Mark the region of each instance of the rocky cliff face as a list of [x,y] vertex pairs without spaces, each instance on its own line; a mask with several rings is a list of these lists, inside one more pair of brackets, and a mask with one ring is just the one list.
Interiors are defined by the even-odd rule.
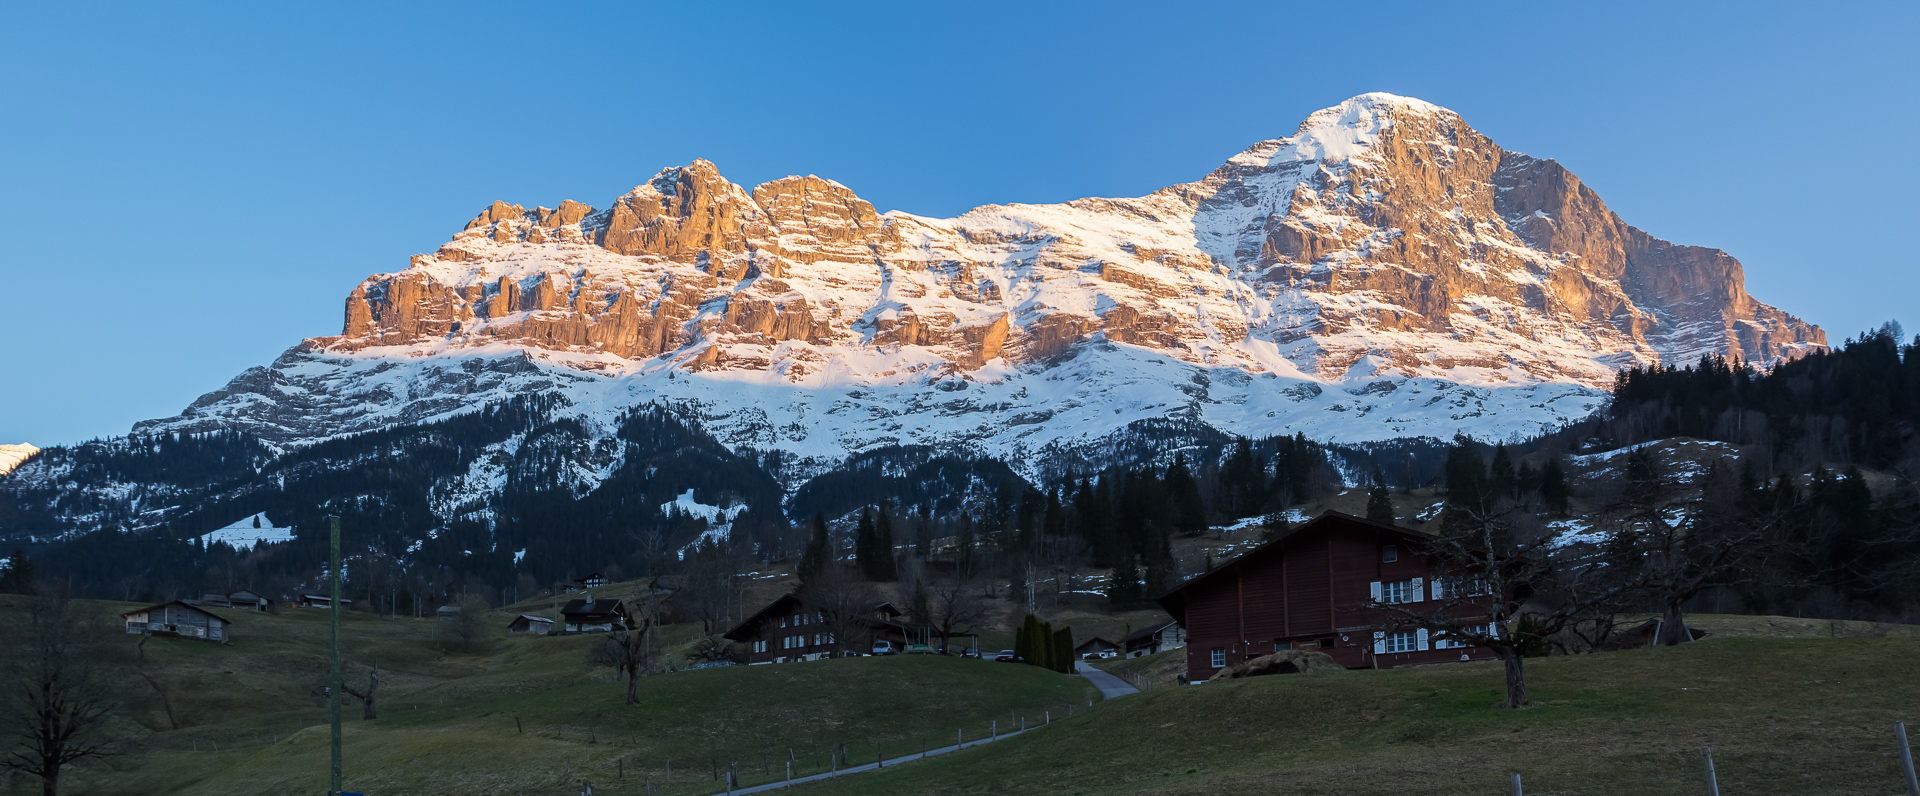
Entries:
[[1746,295],[1739,263],[1722,251],[1670,244],[1628,225],[1558,163],[1504,150],[1449,111],[1417,100],[1370,93],[1311,115],[1293,136],[1257,143],[1202,179],[1135,198],[982,207],[950,220],[880,212],[842,185],[816,177],[787,177],[746,190],[703,161],[665,170],[601,210],[567,200],[554,209],[493,203],[447,244],[397,272],[371,276],[347,297],[343,334],[315,339],[155,428],[239,423],[284,442],[455,411],[485,396],[569,384],[579,403],[618,406],[651,400],[690,402],[736,442],[835,456],[881,441],[995,441],[1001,453],[1150,417],[1183,416],[1249,435],[1301,431],[1353,441],[1465,431],[1501,435],[1529,432],[1592,412],[1618,366],[1719,354],[1764,362],[1824,346],[1823,331]]

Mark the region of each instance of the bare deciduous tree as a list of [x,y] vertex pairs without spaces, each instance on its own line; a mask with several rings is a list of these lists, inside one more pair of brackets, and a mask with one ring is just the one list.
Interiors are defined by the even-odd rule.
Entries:
[[102,675],[96,670],[86,646],[99,640],[101,619],[81,610],[68,600],[36,599],[23,611],[15,611],[4,660],[6,728],[11,742],[0,767],[40,777],[44,796],[57,796],[60,777],[68,767],[111,756],[116,749],[104,726],[115,702]]
[[361,700],[363,704],[363,720],[373,720],[377,718],[376,694],[379,683],[379,675],[376,662],[370,666],[368,674],[368,684],[364,690],[358,689],[344,683],[344,677],[342,689],[345,693]]
[[988,606],[972,584],[958,577],[943,577],[933,581],[928,590],[928,624],[941,637],[941,654],[947,654],[952,636],[970,628],[988,615]]
[[484,637],[486,629],[485,624],[485,614],[489,607],[484,597],[473,593],[466,593],[459,596],[454,604],[459,609],[448,622],[448,630],[461,644],[462,652],[470,651],[473,642]]
[[1407,603],[1370,602],[1368,606],[1383,616],[1377,632],[1426,630],[1432,641],[1487,649],[1499,655],[1505,665],[1507,698],[1504,707],[1519,708],[1529,704],[1523,657],[1548,645],[1547,640],[1592,617],[1619,612],[1629,585],[1606,571],[1606,562],[1577,546],[1565,544],[1531,512],[1513,506],[1486,512],[1471,506],[1455,506],[1455,528],[1426,543],[1424,552],[1434,561],[1434,579],[1441,589],[1438,599]]
[[638,679],[644,669],[648,668],[652,658],[648,640],[652,627],[651,619],[636,618],[632,629],[617,626],[589,649],[589,662],[597,666],[612,667],[627,680],[626,704],[638,704]]

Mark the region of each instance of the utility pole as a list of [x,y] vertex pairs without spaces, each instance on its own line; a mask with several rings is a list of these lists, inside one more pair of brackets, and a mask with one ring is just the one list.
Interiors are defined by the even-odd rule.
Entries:
[[342,749],[341,706],[342,674],[339,636],[340,624],[341,576],[340,518],[333,515],[330,519],[330,666],[329,709],[331,728],[330,756],[331,760],[330,796],[336,796],[342,792]]

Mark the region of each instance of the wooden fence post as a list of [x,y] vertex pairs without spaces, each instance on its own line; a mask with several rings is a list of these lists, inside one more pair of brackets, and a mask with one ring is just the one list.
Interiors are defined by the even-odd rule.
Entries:
[[1520,774],[1516,773],[1511,775],[1511,786],[1512,796],[1523,796],[1522,779]]
[[1704,771],[1708,787],[1708,796],[1720,796],[1717,781],[1714,765],[1711,755],[1711,746],[1703,746]]

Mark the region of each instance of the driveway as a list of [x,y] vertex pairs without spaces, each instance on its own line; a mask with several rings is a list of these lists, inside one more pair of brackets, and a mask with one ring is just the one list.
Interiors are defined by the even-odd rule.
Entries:
[[1100,690],[1103,699],[1110,699],[1121,696],[1138,693],[1138,689],[1116,676],[1094,667],[1084,660],[1076,660],[1076,670]]

